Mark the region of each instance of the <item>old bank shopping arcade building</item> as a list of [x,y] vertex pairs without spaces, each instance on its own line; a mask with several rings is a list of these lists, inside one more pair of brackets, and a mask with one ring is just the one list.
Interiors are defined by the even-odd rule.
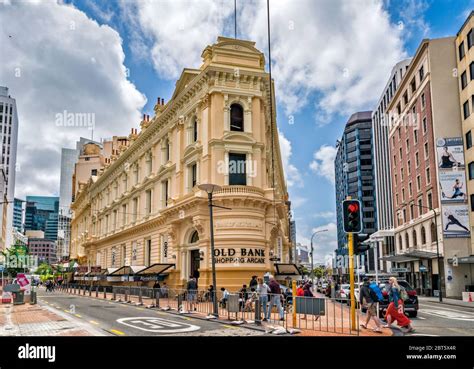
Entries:
[[[88,280],[96,284],[135,284],[138,280],[152,285],[156,279],[164,281],[171,287],[183,287],[191,274],[199,277],[199,287],[204,288],[212,284],[208,195],[197,186],[209,183],[220,185],[221,189],[213,193],[214,204],[228,208],[214,208],[214,226],[217,281],[218,288],[236,289],[249,281],[252,275],[262,276],[268,272],[283,280],[299,274],[292,257],[292,249],[289,237],[289,202],[282,166],[275,115],[270,120],[270,111],[275,112],[274,92],[265,69],[264,54],[254,47],[254,42],[219,37],[216,43],[205,48],[202,54],[203,63],[199,69],[184,69],[169,103],[158,99],[154,117],[144,116],[140,132],[133,130],[126,144],[117,150],[108,164],[86,183],[80,183],[72,207],[74,215],[71,225],[71,258],[77,259],[82,267],[75,274],[75,280]],[[273,109],[269,102],[272,95]]]

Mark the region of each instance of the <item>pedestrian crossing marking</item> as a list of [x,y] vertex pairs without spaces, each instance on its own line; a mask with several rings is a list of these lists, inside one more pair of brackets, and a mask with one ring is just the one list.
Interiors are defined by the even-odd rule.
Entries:
[[99,325],[99,323],[93,320],[90,320],[90,323],[97,325]]
[[227,325],[223,325],[224,327],[232,329],[236,329],[238,328],[233,326]]
[[78,314],[74,314],[76,317],[81,318],[82,318],[82,316]]
[[109,331],[111,332],[118,335],[125,335],[125,333],[118,330],[112,329]]

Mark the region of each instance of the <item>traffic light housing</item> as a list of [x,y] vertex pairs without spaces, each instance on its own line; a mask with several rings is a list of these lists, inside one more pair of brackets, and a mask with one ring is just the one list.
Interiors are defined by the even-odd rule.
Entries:
[[362,244],[369,238],[369,234],[355,234],[353,235],[354,245],[354,255],[358,255],[364,253],[371,248],[369,244]]
[[345,233],[360,233],[362,230],[362,217],[361,204],[359,200],[344,200],[342,206],[343,204],[343,228]]

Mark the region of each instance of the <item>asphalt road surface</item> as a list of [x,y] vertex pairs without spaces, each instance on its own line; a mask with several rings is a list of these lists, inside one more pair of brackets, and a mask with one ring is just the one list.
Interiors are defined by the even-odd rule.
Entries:
[[83,296],[76,296],[58,292],[50,293],[40,290],[38,294],[38,303],[75,317],[102,330],[111,335],[124,336],[146,336],[179,335],[225,336],[232,335],[263,335],[263,332],[240,327],[236,327],[214,322],[171,313],[154,310],[128,304],[123,304],[107,300]]

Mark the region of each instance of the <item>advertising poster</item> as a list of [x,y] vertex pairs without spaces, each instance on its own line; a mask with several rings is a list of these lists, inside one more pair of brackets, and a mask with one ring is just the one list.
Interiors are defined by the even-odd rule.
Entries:
[[440,169],[439,176],[439,182],[441,198],[441,204],[458,203],[467,203],[466,187],[465,174],[464,170],[441,171]]
[[438,167],[443,169],[464,168],[465,164],[464,155],[463,143],[462,138],[458,137],[454,138],[441,138],[437,139],[436,144],[438,163]]
[[470,232],[469,229],[469,213],[467,205],[443,205],[442,209],[443,229],[444,237],[448,238],[465,237],[469,237]]
[[443,227],[443,235],[447,238],[463,238],[470,237],[470,233],[469,212],[466,191],[466,178],[464,170],[465,166],[463,141],[461,137],[456,137],[452,138],[437,138],[436,143],[439,181],[439,188],[441,200],[441,208]]

